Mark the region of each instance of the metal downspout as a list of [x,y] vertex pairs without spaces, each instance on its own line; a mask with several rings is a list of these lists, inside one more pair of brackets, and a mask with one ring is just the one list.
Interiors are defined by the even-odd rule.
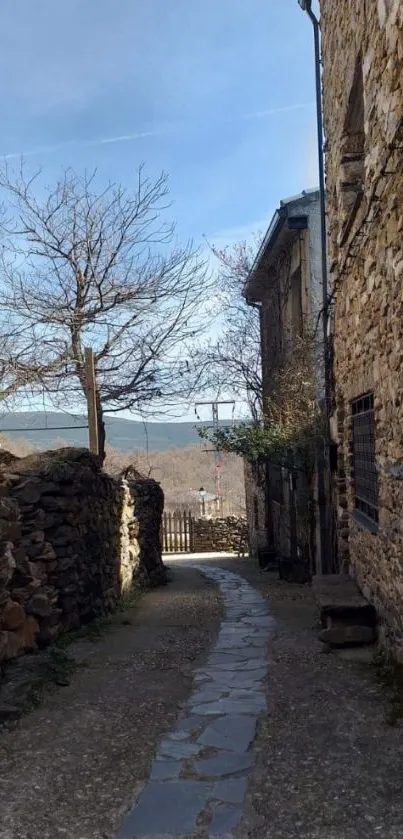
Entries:
[[[321,244],[322,296],[323,359],[324,363],[325,409],[325,442],[324,451],[319,452],[317,465],[318,477],[318,497],[321,538],[321,573],[332,573],[332,523],[330,515],[331,506],[329,497],[330,487],[329,443],[330,437],[331,385],[331,370],[329,348],[328,323],[329,304],[328,295],[327,231],[326,218],[326,202],[324,152],[324,142],[322,96],[320,27],[318,19],[312,9],[312,0],[298,0],[300,6],[306,12],[312,23],[314,36],[315,72],[316,96],[318,160],[319,176],[320,210]],[[328,486],[326,489],[326,476],[328,476]]]

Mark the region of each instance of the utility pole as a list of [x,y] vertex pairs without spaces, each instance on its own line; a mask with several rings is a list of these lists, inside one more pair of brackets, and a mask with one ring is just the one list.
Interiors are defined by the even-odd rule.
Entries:
[[[201,406],[210,407],[212,412],[212,426],[215,432],[219,427],[219,406],[224,405],[228,405],[235,406],[235,400],[213,400],[209,401],[195,402],[195,410],[197,415],[197,408]],[[217,504],[217,509],[222,515],[221,473],[222,461],[221,454],[216,447],[214,450],[215,470],[215,484]]]
[[202,486],[199,491],[199,496],[201,500],[202,508],[202,513],[203,519],[205,516],[205,500],[207,493]]
[[85,348],[85,349],[85,365],[86,387],[87,406],[88,416],[89,440],[89,447],[92,454],[99,455],[98,425],[96,403],[96,388],[95,373],[94,356],[92,348]]

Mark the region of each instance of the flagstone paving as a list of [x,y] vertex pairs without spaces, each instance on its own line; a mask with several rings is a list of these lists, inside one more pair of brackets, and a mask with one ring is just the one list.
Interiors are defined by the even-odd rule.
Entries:
[[[69,686],[48,695],[43,703],[16,726],[0,733],[0,839],[116,839],[119,828],[133,830],[125,814],[135,815],[146,839],[209,839],[222,836],[243,839],[403,839],[403,724],[389,725],[390,696],[376,680],[373,666],[351,658],[352,652],[323,655],[317,636],[317,612],[310,587],[285,583],[268,574],[261,574],[253,562],[232,558],[209,559],[184,557],[172,568],[173,584],[147,593],[130,613],[130,622],[97,640],[81,640],[69,648],[84,666],[78,668]],[[199,574],[201,564],[207,570],[218,563],[224,571],[236,572],[267,599],[276,622],[276,631],[250,619],[271,617],[261,599],[247,602],[252,590],[234,577],[226,595],[228,613],[215,649],[224,610],[217,583]],[[222,701],[239,704],[245,692],[260,697],[269,661],[267,712],[222,712]],[[204,775],[211,760],[224,756],[232,761],[229,775]],[[197,753],[169,758],[165,750],[182,743],[197,747]],[[249,768],[238,768],[250,755],[255,763]],[[231,635],[234,649],[221,649]],[[211,713],[213,702],[220,703],[220,713]],[[241,608],[243,602],[249,619],[245,625]],[[254,637],[248,634],[253,625],[257,631]],[[209,713],[195,713],[203,706]]]
[[259,717],[266,709],[264,682],[267,672],[267,646],[275,625],[265,601],[241,576],[218,568],[204,568],[203,573],[220,586],[227,611],[215,647],[205,665],[195,672],[194,691],[174,729],[161,743],[151,770],[149,781],[137,801],[127,815],[117,835],[117,839],[145,839],[153,837],[229,837],[240,824],[249,775],[255,764],[253,745]]

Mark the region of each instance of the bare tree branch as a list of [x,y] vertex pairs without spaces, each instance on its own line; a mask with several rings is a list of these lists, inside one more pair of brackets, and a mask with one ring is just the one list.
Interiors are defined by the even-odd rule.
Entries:
[[216,281],[218,286],[222,326],[221,334],[218,341],[203,343],[194,355],[194,364],[199,370],[199,387],[210,392],[230,394],[247,404],[252,417],[256,422],[262,415],[262,386],[259,311],[247,305],[243,295],[243,290],[257,252],[261,237],[257,234],[250,243],[242,242],[220,249],[210,244],[211,250],[217,261],[218,267]]
[[212,284],[205,261],[190,242],[184,247],[176,244],[174,226],[165,222],[165,212],[169,206],[167,177],[163,174],[153,181],[140,168],[134,192],[113,183],[97,192],[97,173],[81,176],[68,169],[54,186],[39,193],[37,176],[27,180],[23,167],[15,177],[6,166],[0,173],[0,187],[8,201],[7,216],[0,225],[2,236],[0,305],[5,318],[20,335],[32,382],[39,383],[56,399],[72,388],[86,392],[84,346],[91,345],[94,350],[100,412],[152,408],[189,397],[196,375],[189,362],[190,346],[205,328],[210,318],[207,305]]

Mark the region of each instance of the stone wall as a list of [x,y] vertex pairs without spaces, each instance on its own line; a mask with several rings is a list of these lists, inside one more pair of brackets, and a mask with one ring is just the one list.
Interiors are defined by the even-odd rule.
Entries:
[[244,469],[246,512],[247,521],[249,552],[253,558],[257,558],[259,550],[265,550],[269,547],[266,516],[266,479],[265,468],[257,464],[253,464],[244,459]]
[[26,651],[49,644],[62,632],[78,627],[98,614],[112,609],[123,592],[129,589],[135,580],[153,585],[166,581],[159,546],[159,533],[163,500],[162,490],[157,484],[133,472],[118,480],[113,479],[101,470],[98,460],[86,450],[64,449],[19,459],[3,451],[0,456],[0,660],[12,658]]
[[[338,445],[338,504],[339,550],[343,570],[350,570],[356,577],[365,595],[371,599],[384,622],[387,642],[403,655],[403,310],[403,131],[403,5],[400,0],[337,0],[321,0],[321,23],[323,36],[325,128],[326,132],[330,265],[330,276],[335,303],[333,319],[336,411],[331,425]],[[355,513],[352,449],[351,400],[369,392],[374,393],[375,447],[378,480],[379,524],[371,528]]]
[[[324,397],[323,356],[323,343],[318,325],[323,302],[321,269],[320,204],[318,190],[308,190],[293,198],[282,200],[265,240],[265,245],[259,254],[258,262],[247,283],[245,293],[251,302],[260,302],[263,404],[267,407],[273,394],[273,384],[280,371],[287,372],[290,385],[301,371],[300,361],[306,366],[307,359],[311,357],[313,366],[308,372],[314,386],[314,395],[319,404]],[[255,552],[259,541],[276,551],[279,557],[292,558],[295,565],[295,556],[309,556],[310,567],[316,562],[318,568],[321,555],[321,541],[312,537],[317,520],[317,529],[320,536],[318,507],[313,504],[313,478],[309,477],[309,487],[300,472],[291,499],[289,490],[290,474],[279,464],[267,464],[265,523],[263,532],[260,525],[259,502],[251,487],[248,512],[248,524]],[[252,506],[257,500],[259,505],[257,509]]]
[[202,552],[217,552],[238,553],[240,547],[241,539],[246,533],[246,523],[245,519],[236,517],[229,517],[220,519],[196,519],[192,521],[192,550],[197,553]]
[[[138,574],[142,575],[145,583],[150,586],[157,586],[166,581],[166,572],[162,562],[160,538],[162,517],[164,508],[164,494],[159,484],[152,479],[143,477],[134,469],[129,469],[122,484],[127,489],[130,502],[133,506],[132,533],[137,539],[139,555],[139,563]],[[129,538],[129,544],[133,540]]]

